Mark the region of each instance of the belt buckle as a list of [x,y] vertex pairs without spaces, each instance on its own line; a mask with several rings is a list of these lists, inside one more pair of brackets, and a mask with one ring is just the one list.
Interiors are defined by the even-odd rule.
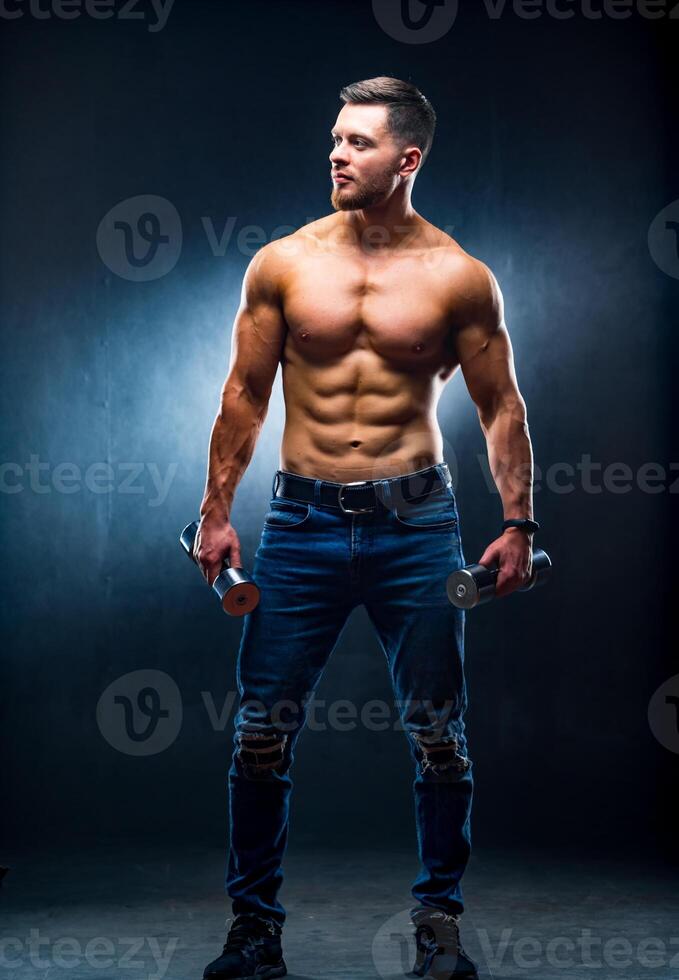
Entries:
[[374,506],[365,508],[349,509],[344,506],[342,498],[342,494],[345,488],[353,486],[371,485],[371,481],[354,481],[354,482],[341,485],[338,491],[338,501],[341,511],[348,514],[372,512],[374,510]]

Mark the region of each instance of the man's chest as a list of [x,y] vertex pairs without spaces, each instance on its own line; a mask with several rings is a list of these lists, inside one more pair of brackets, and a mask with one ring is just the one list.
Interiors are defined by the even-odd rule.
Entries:
[[386,359],[411,362],[415,359],[428,362],[444,363],[451,358],[453,328],[449,295],[444,272],[420,254],[411,256],[363,261],[341,256],[306,257],[297,261],[286,278],[283,309],[289,332],[289,342],[312,357],[334,357],[358,347],[370,348]]

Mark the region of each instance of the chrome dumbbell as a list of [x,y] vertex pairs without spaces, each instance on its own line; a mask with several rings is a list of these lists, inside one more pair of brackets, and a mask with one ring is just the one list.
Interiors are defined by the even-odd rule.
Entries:
[[[233,567],[224,562],[222,569],[212,584],[212,588],[219,597],[224,611],[228,614],[234,616],[242,616],[255,609],[260,599],[260,590],[249,574],[243,568]],[[185,527],[180,536],[180,543],[183,549],[195,564],[193,549],[199,525],[199,521],[194,521]]]
[[[495,598],[495,587],[499,569],[495,567],[488,567],[477,563],[473,563],[455,571],[447,578],[447,594],[450,602],[458,608],[469,609],[488,602]],[[544,584],[548,577],[552,566],[551,560],[544,550],[536,548],[533,552],[532,571],[529,581],[516,591],[526,592],[538,585]]]

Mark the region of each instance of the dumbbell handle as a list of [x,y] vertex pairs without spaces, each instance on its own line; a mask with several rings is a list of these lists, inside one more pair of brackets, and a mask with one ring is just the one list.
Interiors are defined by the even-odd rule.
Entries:
[[[219,597],[224,610],[228,615],[241,616],[252,611],[258,604],[260,596],[259,589],[251,577],[242,567],[230,566],[227,560],[224,560],[220,571],[211,586]],[[185,527],[180,536],[180,544],[190,559],[195,562],[193,550],[200,522],[194,521]]]
[[[195,562],[193,551],[197,534],[199,527],[199,521],[193,521],[184,528],[180,536],[180,543],[182,547],[191,560]],[[225,568],[230,567],[228,561],[223,559],[221,571]]]
[[[499,567],[488,567],[477,563],[473,563],[455,571],[447,579],[447,592],[450,602],[459,608],[469,609],[490,601],[495,597],[495,588],[499,571]],[[515,590],[525,592],[544,583],[548,577],[552,566],[551,559],[543,549],[534,549],[532,557],[532,569],[531,576],[527,583]]]

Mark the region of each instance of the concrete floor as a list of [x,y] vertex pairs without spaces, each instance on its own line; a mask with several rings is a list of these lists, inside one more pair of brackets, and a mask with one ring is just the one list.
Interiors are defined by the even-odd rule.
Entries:
[[[4,853],[1,861],[11,869],[0,892],[3,913],[0,931],[0,976],[21,980],[110,980],[200,980],[204,965],[221,951],[229,909],[221,889],[225,858],[221,849],[156,844],[148,847],[101,847],[76,852],[63,848],[42,854]],[[538,853],[512,855],[475,851],[465,879],[467,908],[463,921],[463,940],[468,952],[478,961],[482,978],[592,979],[653,980],[679,977],[679,889],[671,872],[607,860],[581,860]],[[363,852],[289,848],[285,864],[286,881],[280,896],[288,912],[283,944],[290,980],[397,980],[410,967],[412,942],[407,929],[410,883],[418,868],[411,853],[388,851],[386,846]]]

